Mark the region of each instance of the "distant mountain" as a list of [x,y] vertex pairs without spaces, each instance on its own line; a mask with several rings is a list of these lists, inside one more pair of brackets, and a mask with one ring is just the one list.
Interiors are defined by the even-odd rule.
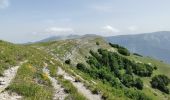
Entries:
[[126,47],[132,52],[136,52],[146,56],[152,56],[152,57],[166,61],[168,63],[170,63],[170,32],[168,31],[160,31],[158,32],[148,33],[133,35],[122,35],[118,36],[106,37],[106,40],[109,42],[118,44],[122,45]]
[[60,40],[71,39],[75,39],[81,37],[80,35],[70,35],[64,36],[60,35],[62,36],[52,36],[39,41],[36,42],[42,42],[55,41]]
[[[79,35],[75,35],[71,34],[70,35],[64,36],[65,35],[56,36],[52,36],[41,40],[36,42],[36,43],[43,42],[55,41],[62,40],[72,39],[76,39],[86,37],[87,39],[87,37],[91,38],[89,37],[93,38],[99,35],[91,34]],[[31,43],[26,43],[29,44],[33,44]]]

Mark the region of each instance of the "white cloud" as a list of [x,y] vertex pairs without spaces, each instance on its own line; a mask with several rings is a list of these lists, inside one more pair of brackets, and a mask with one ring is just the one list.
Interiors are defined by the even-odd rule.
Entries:
[[112,33],[116,33],[120,32],[118,29],[109,25],[107,25],[103,27],[104,31],[107,32]]
[[45,33],[56,34],[56,35],[65,34],[63,35],[73,33],[75,31],[71,28],[59,27],[50,27],[46,29],[45,32]]
[[9,7],[9,0],[0,0],[0,9],[3,9]]
[[137,26],[131,26],[127,28],[129,29],[127,30],[132,31],[136,31],[138,29]]

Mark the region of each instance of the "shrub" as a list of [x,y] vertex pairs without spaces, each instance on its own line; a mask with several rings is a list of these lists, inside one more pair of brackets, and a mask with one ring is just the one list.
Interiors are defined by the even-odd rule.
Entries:
[[153,100],[151,98],[146,95],[142,92],[138,90],[128,89],[127,89],[123,92],[125,92],[125,95],[133,100]]
[[98,42],[96,42],[96,45],[100,45],[100,43]]
[[109,45],[115,48],[117,48],[119,53],[126,56],[130,56],[130,54],[129,50],[124,47],[117,44],[115,44],[109,43]]
[[92,93],[95,94],[99,94],[99,92],[97,88],[96,87],[92,89]]
[[81,63],[78,63],[76,67],[78,68],[76,69],[78,69],[85,72],[87,71],[87,69],[85,65]]
[[71,60],[69,59],[65,61],[66,64],[70,64],[71,62]]
[[130,56],[130,53],[127,49],[123,48],[119,48],[118,51],[119,53],[126,56]]
[[133,64],[133,72],[137,75],[143,77],[150,77],[152,75],[153,71],[153,67],[147,64],[139,63],[135,64]]
[[157,70],[158,69],[157,66],[154,66],[154,70]]
[[138,89],[142,90],[143,88],[143,83],[141,79],[139,78],[138,77],[135,81],[135,82],[134,86]]
[[144,57],[143,56],[137,53],[134,53],[132,54],[140,57]]
[[125,73],[122,77],[121,81],[126,87],[130,87],[133,86],[134,83],[133,76],[126,74]]
[[152,87],[155,88],[159,89],[159,90],[168,94],[169,94],[169,90],[168,87],[166,87],[170,82],[170,80],[167,76],[163,75],[157,75],[153,77],[151,83]]
[[120,46],[117,44],[115,44],[109,43],[110,46],[115,48],[119,48]]
[[75,80],[75,82],[81,82],[81,79],[78,77],[76,77]]

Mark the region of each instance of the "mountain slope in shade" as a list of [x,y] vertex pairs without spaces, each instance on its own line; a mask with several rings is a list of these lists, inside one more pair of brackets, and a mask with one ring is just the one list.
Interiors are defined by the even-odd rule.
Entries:
[[143,34],[133,35],[122,35],[118,36],[106,37],[106,40],[109,42],[118,44],[122,45],[126,47],[132,52],[136,52],[146,56],[150,56],[156,58],[156,59],[160,59],[167,62],[168,64],[170,61],[170,32],[168,31],[159,31],[161,32],[156,32]]

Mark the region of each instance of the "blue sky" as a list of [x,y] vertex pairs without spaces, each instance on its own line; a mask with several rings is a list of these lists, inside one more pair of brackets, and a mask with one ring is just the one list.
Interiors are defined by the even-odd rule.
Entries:
[[6,40],[11,42],[20,43],[39,40],[50,36],[57,35],[80,34],[95,34],[107,36],[126,34],[133,34],[149,32],[160,31],[170,31],[170,0],[0,0],[0,39]]

